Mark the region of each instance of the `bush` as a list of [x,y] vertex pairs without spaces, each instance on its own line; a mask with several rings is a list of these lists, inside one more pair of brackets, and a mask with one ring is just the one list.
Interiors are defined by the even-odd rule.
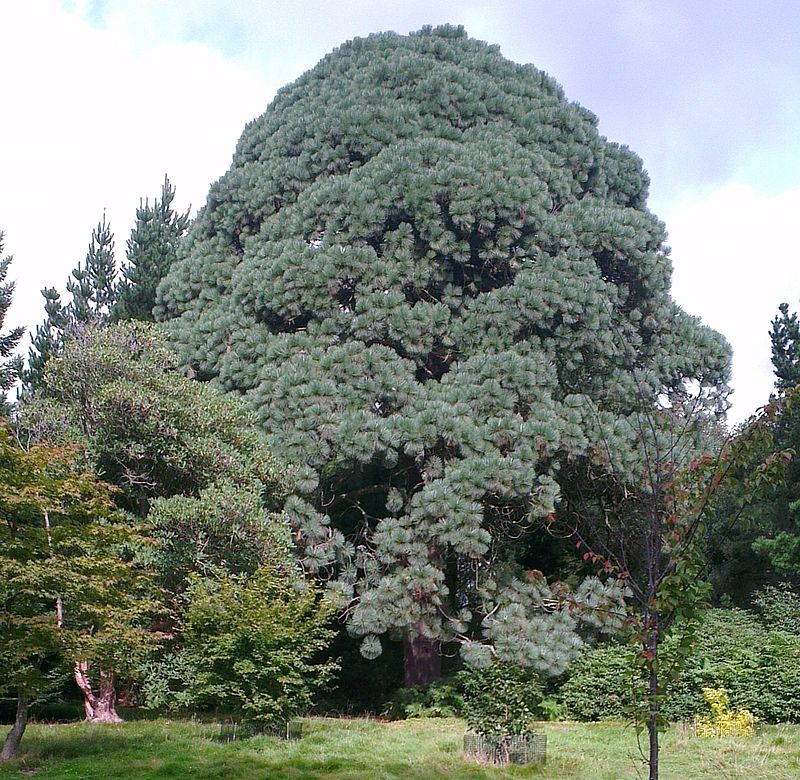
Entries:
[[416,718],[461,717],[464,712],[464,700],[461,683],[457,677],[448,677],[433,682],[427,686],[411,688],[400,688],[386,705],[384,713],[393,719]]
[[566,717],[577,720],[589,721],[632,717],[637,702],[642,702],[646,693],[646,685],[639,668],[634,664],[631,649],[625,645],[611,644],[588,650],[570,667],[568,678],[561,688],[560,696]]
[[753,602],[760,615],[761,621],[765,627],[780,630],[792,634],[800,634],[800,597],[788,583],[782,583],[779,587],[771,586],[766,586],[754,595]]
[[153,672],[146,688],[149,706],[209,709],[240,713],[244,718],[266,726],[279,726],[310,707],[313,693],[329,682],[336,667],[331,661],[317,660],[317,655],[327,647],[333,632],[327,626],[332,614],[332,605],[322,600],[318,589],[301,579],[285,575],[269,567],[261,567],[251,576],[237,576],[218,571],[216,578],[203,578],[193,575],[186,593],[187,605],[181,628],[182,646],[175,654],[165,657],[160,667]]
[[[763,625],[754,614],[738,609],[724,610],[716,609],[706,612],[699,627],[694,648],[673,681],[668,679],[662,709],[665,718],[672,720],[690,719],[708,714],[708,706],[703,697],[703,688],[722,688],[727,692],[732,708],[751,711],[758,719],[767,722],[800,721],[800,636]],[[643,700],[645,682],[633,661],[630,649],[622,645],[609,645],[587,651],[570,668],[568,678],[560,690],[566,716],[579,720],[594,720],[629,717]],[[666,679],[673,665],[676,640],[671,638],[662,645],[662,673]]]
[[459,673],[458,678],[463,688],[464,706],[464,716],[471,731],[486,737],[503,737],[511,735],[532,735],[535,721],[543,718],[544,689],[536,672],[513,665],[496,663],[486,668],[477,669],[469,668]]

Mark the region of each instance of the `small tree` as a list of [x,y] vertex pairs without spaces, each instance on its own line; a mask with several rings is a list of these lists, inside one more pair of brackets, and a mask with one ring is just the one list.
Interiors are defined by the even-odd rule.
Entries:
[[[678,623],[684,630],[711,590],[703,579],[707,566],[701,543],[703,525],[721,484],[735,479],[743,488],[728,520],[729,527],[735,526],[746,507],[778,481],[792,453],[774,452],[762,463],[753,454],[771,450],[772,432],[779,404],[768,407],[737,436],[724,442],[714,456],[703,454],[710,422],[705,398],[697,397],[692,401],[678,397],[656,406],[644,404],[629,416],[626,427],[609,429],[598,413],[595,439],[605,454],[594,465],[584,460],[575,465],[576,478],[566,496],[561,516],[550,519],[552,528],[564,522],[587,561],[624,583],[629,593],[628,633],[647,676],[646,708],[642,724],[648,731],[649,745],[647,761],[651,780],[659,778],[659,731],[662,726],[660,700],[664,692],[665,672],[662,667],[660,649],[665,636]],[[675,656],[679,665],[689,652],[692,637],[687,632]]]
[[175,696],[175,701],[197,707],[213,707],[242,713],[248,719],[274,728],[309,708],[314,692],[324,687],[332,678],[336,666],[331,660],[317,660],[317,656],[326,648],[333,635],[329,622],[333,616],[332,603],[323,599],[318,587],[303,580],[301,575],[262,565],[251,576],[235,575],[220,571],[209,577],[191,576],[185,596],[186,608],[181,621],[180,667],[187,672]]
[[26,726],[29,700],[48,689],[48,671],[71,666],[77,678],[94,661],[101,661],[106,669],[105,686],[98,696],[88,690],[87,719],[110,721],[116,720],[113,696],[113,672],[125,668],[133,657],[152,646],[152,635],[145,628],[153,607],[148,576],[138,566],[120,555],[120,547],[137,539],[135,531],[112,505],[112,488],[81,468],[74,449],[39,444],[23,451],[7,423],[0,423],[0,588],[0,687],[13,689],[18,701],[16,721],[4,745],[2,758],[14,757]]
[[83,264],[74,269],[67,283],[67,289],[72,295],[72,300],[68,307],[68,313],[73,326],[99,323],[107,320],[115,299],[116,262],[114,256],[114,237],[104,213],[102,219],[92,233],[90,244]]

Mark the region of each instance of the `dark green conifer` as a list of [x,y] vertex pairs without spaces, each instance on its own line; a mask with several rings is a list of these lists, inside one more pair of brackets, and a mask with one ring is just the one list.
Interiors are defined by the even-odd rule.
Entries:
[[36,326],[35,334],[31,338],[31,345],[29,349],[27,366],[21,373],[23,387],[21,397],[29,399],[35,389],[41,386],[45,364],[52,356],[60,354],[68,321],[68,314],[61,302],[60,295],[54,287],[42,289],[41,293],[45,300],[45,318],[42,324]]
[[59,293],[52,287],[42,289],[41,293],[45,300],[45,319],[31,338],[27,366],[21,373],[22,383],[21,398],[29,400],[41,385],[45,366],[48,360],[62,351],[65,340],[79,331],[87,325],[98,325],[107,321],[115,300],[116,262],[114,256],[114,237],[104,213],[102,219],[93,231],[85,259],[72,272],[67,282],[67,289],[71,296],[69,303],[63,304]]
[[[168,323],[183,360],[201,379],[209,379],[251,400],[276,452],[300,465],[299,494],[287,506],[309,569],[339,574],[331,586],[341,592],[352,634],[363,637],[362,653],[375,657],[384,634],[406,638],[407,682],[423,682],[436,672],[436,642],[458,639],[468,660],[478,664],[491,658],[560,670],[579,645],[563,594],[504,560],[515,539],[553,512],[559,496],[560,466],[579,456],[601,457],[605,447],[630,448],[628,416],[641,406],[641,393],[681,393],[693,381],[712,405],[723,403],[730,352],[723,338],[683,312],[669,296],[670,272],[664,227],[646,207],[648,180],[637,156],[598,135],[595,115],[565,99],[559,84],[537,69],[508,62],[494,47],[467,38],[461,28],[444,27],[411,35],[382,34],[346,43],[278,95],[265,114],[245,127],[230,169],[212,188],[177,261],[160,286],[156,313]],[[574,599],[592,604],[603,589],[593,580]]]
[[[0,333],[0,388],[2,395],[0,399],[0,409],[4,414],[7,410],[7,405],[5,401],[5,395],[18,379],[21,368],[21,359],[13,353],[20,341],[24,332],[24,327],[17,327],[6,333]],[[4,325],[6,316],[11,305],[15,282],[5,282],[13,256],[2,257],[4,246],[4,234],[0,230],[0,329]]]
[[156,198],[151,206],[147,199],[136,209],[136,223],[127,242],[127,263],[120,268],[122,278],[117,289],[117,298],[113,313],[115,320],[135,319],[152,321],[157,285],[175,261],[179,241],[189,226],[189,211],[179,215],[172,207],[175,191],[166,174],[160,199]]
[[104,213],[101,221],[93,231],[86,257],[83,264],[74,269],[66,286],[72,297],[72,301],[67,307],[67,315],[72,325],[98,324],[108,319],[109,313],[115,301],[116,263],[114,256],[114,237]]
[[786,390],[800,384],[800,323],[796,312],[789,314],[788,303],[782,303],[779,307],[779,315],[774,318],[770,335],[772,347],[772,359],[776,381],[777,390]]

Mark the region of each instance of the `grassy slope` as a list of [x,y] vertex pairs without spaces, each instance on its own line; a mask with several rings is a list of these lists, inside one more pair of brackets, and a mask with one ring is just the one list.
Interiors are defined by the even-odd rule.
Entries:
[[[637,746],[634,732],[618,724],[547,723],[542,726],[548,737],[548,762],[546,766],[502,769],[471,763],[459,755],[464,723],[453,720],[420,720],[384,724],[370,720],[306,720],[303,740],[287,743],[264,737],[232,743],[218,742],[218,726],[188,722],[160,720],[131,722],[120,726],[91,726],[84,724],[31,726],[23,741],[23,757],[0,769],[0,779],[32,777],[42,780],[77,778],[84,780],[134,780],[195,777],[206,779],[243,780],[324,778],[328,780],[418,780],[526,777],[556,780],[618,780],[637,777]],[[662,777],[666,780],[745,778],[752,780],[782,780],[800,776],[800,727],[768,727],[762,736],[752,739],[700,739],[669,731],[663,738]]]

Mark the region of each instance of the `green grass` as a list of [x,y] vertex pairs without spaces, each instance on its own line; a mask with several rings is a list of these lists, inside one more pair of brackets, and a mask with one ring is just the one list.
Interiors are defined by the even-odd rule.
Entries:
[[[22,744],[22,756],[16,761],[0,766],[0,779],[32,777],[42,780],[115,780],[134,780],[195,777],[210,780],[268,780],[320,778],[327,780],[420,780],[530,777],[542,780],[616,780],[636,778],[641,767],[634,731],[618,723],[549,723],[541,725],[548,738],[547,766],[497,768],[469,761],[460,754],[464,723],[456,720],[417,720],[389,723],[360,719],[315,719],[304,720],[304,737],[296,742],[284,742],[265,736],[229,743],[220,742],[218,725],[176,720],[133,721],[119,726],[94,726],[86,724],[30,725]],[[756,738],[700,739],[673,730],[662,736],[662,775],[665,780],[719,779],[780,780],[800,776],[800,726],[775,726]]]

